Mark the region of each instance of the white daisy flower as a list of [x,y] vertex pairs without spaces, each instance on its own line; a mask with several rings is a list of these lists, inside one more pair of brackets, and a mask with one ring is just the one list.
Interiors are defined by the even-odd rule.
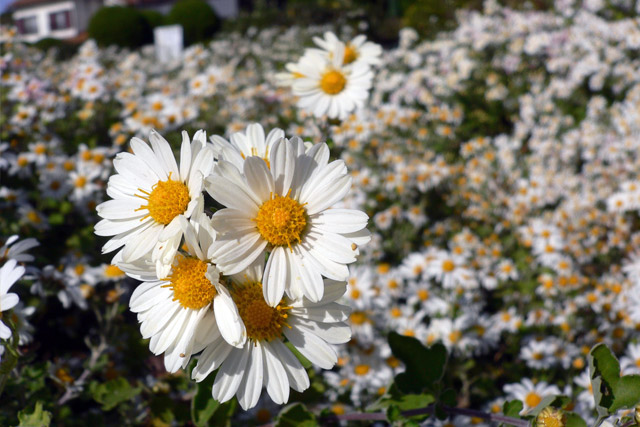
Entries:
[[243,409],[247,410],[257,404],[263,385],[273,401],[279,405],[288,401],[290,388],[302,393],[310,384],[307,373],[296,357],[283,342],[285,338],[305,357],[314,364],[324,369],[331,369],[339,359],[332,344],[346,343],[350,338],[350,329],[344,322],[348,316],[349,308],[334,302],[344,294],[346,287],[345,282],[326,281],[326,292],[320,301],[313,303],[306,299],[283,299],[274,307],[270,307],[263,298],[260,280],[262,273],[262,263],[258,261],[248,269],[239,283],[236,275],[231,291],[247,331],[247,341],[242,348],[234,348],[218,337],[205,348],[192,372],[192,378],[200,382],[219,367],[212,389],[213,398],[221,402],[228,401],[235,395]]
[[34,256],[27,253],[30,249],[39,246],[39,242],[34,238],[30,238],[19,240],[19,235],[11,235],[0,248],[0,262],[9,259],[13,259],[19,262],[30,262],[34,260]]
[[213,151],[206,144],[206,134],[198,130],[191,143],[186,132],[182,133],[183,139],[181,149],[179,169],[168,142],[153,130],[150,135],[151,146],[137,138],[131,138],[132,153],[119,153],[114,160],[114,167],[118,173],[109,179],[107,194],[114,198],[97,206],[96,211],[103,219],[95,225],[95,234],[102,236],[115,236],[102,247],[103,254],[124,247],[113,259],[129,263],[141,258],[153,250],[152,261],[157,262],[158,276],[164,277],[181,241],[182,233],[180,218],[189,218],[197,211],[202,210],[202,194],[203,178],[208,175],[213,167]]
[[351,112],[363,106],[372,84],[373,74],[369,66],[364,63],[355,63],[345,66],[342,62],[344,54],[344,45],[339,44],[332,59],[328,59],[323,55],[311,52],[302,57],[298,65],[301,76],[292,81],[292,93],[299,97],[298,107],[312,112],[317,118],[326,115],[330,118],[345,119]]
[[[16,260],[10,258],[0,269],[0,314],[15,307],[19,302],[19,298],[17,294],[7,292],[11,287],[16,282],[24,275],[26,269],[22,266],[17,266]],[[0,317],[0,339],[9,339],[12,334],[11,329],[3,323],[1,316]]]
[[259,124],[255,123],[247,126],[246,132],[237,132],[231,135],[229,141],[217,135],[212,136],[211,140],[213,144],[214,153],[216,158],[221,158],[230,162],[240,170],[242,170],[244,161],[247,157],[256,156],[261,157],[269,166],[269,156],[273,146],[280,138],[285,138],[284,130],[277,128],[272,129],[266,137],[263,127]]
[[379,44],[374,43],[367,40],[365,35],[358,35],[346,44],[339,40],[333,32],[326,31],[323,38],[317,37],[313,37],[314,43],[322,49],[327,54],[328,58],[332,58],[335,53],[340,49],[340,45],[344,45],[343,49],[342,64],[347,65],[353,63],[363,63],[369,65],[374,65],[379,64],[381,60],[382,48]]
[[314,303],[322,299],[324,290],[322,276],[339,281],[346,280],[349,274],[347,264],[354,262],[358,253],[357,246],[369,242],[370,234],[365,228],[368,216],[359,210],[334,208],[351,187],[351,179],[342,160],[328,163],[329,150],[326,144],[316,144],[306,154],[302,139],[294,138],[290,141],[283,138],[274,144],[270,157],[270,168],[261,157],[249,157],[244,161],[243,174],[231,163],[221,159],[211,176],[207,178],[206,188],[213,198],[226,207],[213,214],[212,225],[220,234],[209,255],[218,265],[224,274],[237,274],[266,253],[270,254],[265,268],[264,297],[273,308],[279,303],[285,291],[292,298],[306,297]]
[[182,216],[180,222],[184,232],[187,252],[178,254],[166,278],[157,278],[155,266],[143,260],[133,264],[120,264],[121,268],[131,277],[144,282],[135,289],[130,299],[130,309],[137,314],[143,337],[150,338],[150,350],[157,355],[165,353],[164,360],[167,371],[173,372],[186,367],[192,354],[200,351],[216,337],[220,337],[233,346],[242,346],[246,340],[246,331],[235,305],[227,289],[220,282],[220,270],[206,258],[207,251],[213,240],[215,233],[208,224],[206,214],[194,221],[189,222]]

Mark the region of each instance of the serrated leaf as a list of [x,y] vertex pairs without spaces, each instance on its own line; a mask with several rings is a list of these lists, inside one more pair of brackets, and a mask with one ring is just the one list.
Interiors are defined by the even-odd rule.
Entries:
[[612,413],[623,408],[634,408],[640,401],[640,375],[628,375],[619,379],[614,388],[613,393],[613,401],[608,410]]
[[102,405],[102,409],[106,411],[110,410],[122,403],[130,400],[141,392],[141,387],[133,388],[125,378],[120,377],[101,384],[96,382],[92,382],[89,389],[94,400]]
[[215,377],[215,375],[210,375],[200,383],[196,383],[196,392],[191,402],[191,417],[192,421],[197,427],[206,426],[211,418],[219,407],[221,404],[212,397],[212,388]]
[[512,400],[510,401],[506,401],[503,406],[503,411],[504,415],[511,417],[520,418],[520,413],[524,407],[522,401],[518,400]]
[[574,413],[566,413],[566,420],[565,427],[587,427],[587,423],[578,415]]
[[400,391],[408,393],[420,394],[425,388],[432,389],[434,383],[438,381],[442,378],[447,358],[447,351],[444,345],[438,343],[428,348],[423,345],[416,339],[391,332],[388,337],[390,346],[394,355],[404,363],[406,368],[405,372],[397,375],[395,381]]
[[314,414],[309,411],[306,406],[300,403],[295,403],[285,407],[278,415],[275,427],[315,427],[319,424]]
[[42,402],[38,401],[35,405],[34,411],[32,413],[28,413],[25,411],[19,411],[18,416],[19,423],[18,427],[48,427],[51,422],[51,413],[43,410],[42,406]]

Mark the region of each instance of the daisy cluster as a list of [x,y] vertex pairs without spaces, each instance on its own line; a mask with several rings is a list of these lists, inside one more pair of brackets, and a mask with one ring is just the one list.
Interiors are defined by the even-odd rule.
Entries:
[[[169,373],[188,366],[192,355],[202,351],[191,377],[200,382],[218,368],[212,391],[214,399],[224,403],[236,395],[243,410],[256,406],[264,385],[275,404],[288,402],[290,387],[301,393],[311,385],[305,369],[284,343],[285,339],[311,363],[328,370],[337,362],[337,352],[331,345],[349,341],[348,308],[335,302],[346,292],[347,264],[355,261],[359,246],[369,242],[366,213],[338,205],[352,185],[343,160],[330,161],[327,144],[306,144],[298,137],[287,139],[280,128],[266,134],[259,124],[250,125],[245,132],[232,134],[230,142],[217,135],[208,143],[204,132],[195,133],[192,142],[184,131],[178,166],[168,142],[152,130],[149,145],[136,137],[131,142],[132,153],[119,153],[113,162],[117,173],[109,178],[107,192],[113,199],[97,205],[97,214],[103,218],[95,227],[96,235],[113,236],[103,247],[103,253],[118,250],[111,263],[142,282],[131,295],[130,309],[138,315],[143,337],[150,339],[151,352],[164,355],[164,366]],[[223,207],[210,216],[204,210],[204,191]]]
[[[123,374],[153,390],[163,390],[187,371],[196,382],[211,378],[213,396],[222,402],[236,396],[252,420],[295,396],[294,391],[323,392],[316,406],[337,413],[364,408],[387,392],[394,376],[405,369],[386,343],[389,332],[415,337],[427,346],[441,341],[451,354],[446,376],[459,387],[459,401],[489,412],[501,412],[505,400],[522,399],[524,414],[550,395],[567,394],[576,412],[591,424],[596,417],[586,356],[595,343],[605,342],[619,356],[623,374],[640,374],[640,240],[638,214],[640,203],[640,23],[636,3],[559,0],[547,11],[515,10],[486,0],[482,11],[459,11],[457,28],[425,42],[410,28],[401,29],[397,46],[383,50],[344,25],[276,28],[226,34],[208,44],[191,46],[176,63],[158,64],[151,48],[132,51],[101,49],[88,40],[68,62],[38,52],[2,33],[4,52],[1,58],[0,231],[40,241],[35,260],[1,261],[9,279],[26,263],[30,291],[18,293],[41,322],[33,324],[55,351],[21,340],[21,351],[50,362],[50,377],[60,390],[83,390],[76,382],[89,355],[57,348],[45,334],[55,328],[68,343],[96,332],[82,327],[90,312],[105,305],[128,305],[139,321],[139,329],[121,327],[111,338],[114,350],[105,351],[105,381]],[[139,354],[146,366],[131,368],[118,341],[137,342],[140,333],[158,359]],[[3,275],[0,308],[12,301]],[[119,325],[136,322],[125,313],[112,321]],[[469,425],[469,418],[455,417],[453,425]],[[170,398],[180,401],[185,392],[173,390]],[[271,400],[259,399],[264,386]]]

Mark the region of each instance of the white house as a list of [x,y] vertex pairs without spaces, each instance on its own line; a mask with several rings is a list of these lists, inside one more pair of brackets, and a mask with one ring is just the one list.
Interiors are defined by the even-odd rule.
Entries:
[[[19,36],[23,41],[34,42],[47,37],[62,39],[67,39],[75,37],[86,31],[91,16],[99,9],[104,6],[122,5],[135,7],[143,9],[154,9],[166,15],[176,1],[170,0],[17,0],[9,6],[13,12],[13,19],[18,29]],[[229,18],[238,15],[238,0],[206,0],[221,18]]]
[[102,0],[18,0],[10,6],[13,11],[13,19],[17,27],[21,39],[28,42],[33,42],[48,37],[63,39],[73,38],[86,30],[90,18],[102,5]]

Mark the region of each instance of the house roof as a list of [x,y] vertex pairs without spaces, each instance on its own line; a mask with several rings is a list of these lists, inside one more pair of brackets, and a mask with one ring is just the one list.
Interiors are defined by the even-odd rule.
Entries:
[[17,0],[9,5],[8,10],[14,10],[26,8],[43,4],[47,4],[56,3],[65,0]]

